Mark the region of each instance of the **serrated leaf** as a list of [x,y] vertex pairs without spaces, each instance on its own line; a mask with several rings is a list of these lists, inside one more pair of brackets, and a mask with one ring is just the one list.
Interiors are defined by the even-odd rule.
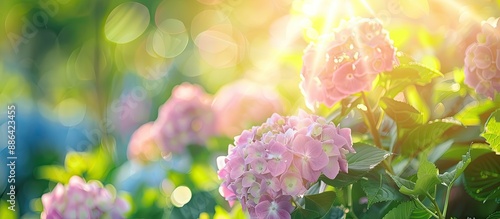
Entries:
[[423,123],[423,117],[421,113],[416,109],[412,106],[406,103],[394,100],[386,97],[382,97],[380,107],[386,112],[388,116],[394,120],[399,127],[406,128],[410,128]]
[[450,172],[446,172],[442,174],[439,175],[439,178],[442,184],[446,186],[452,186],[455,181],[464,171],[470,163],[471,161],[471,155],[469,150],[465,155],[462,155],[462,160],[456,165],[455,169]]
[[487,219],[496,219],[500,218],[500,211],[497,211],[493,213],[486,218]]
[[419,85],[424,85],[431,82],[433,78],[443,76],[443,74],[437,70],[427,67],[419,63],[413,62],[408,62],[410,63],[400,65],[395,68],[390,72],[386,73],[393,79],[408,79],[412,81],[412,83]]
[[384,219],[409,219],[420,218],[424,218],[428,219],[431,215],[426,211],[419,206],[416,205],[414,201],[407,201],[409,202],[404,202],[400,204],[387,213],[383,218]]
[[466,191],[470,195],[477,200],[482,201],[492,200],[500,198],[500,156],[493,153],[488,153],[483,155],[482,155],[471,162],[464,172],[465,184]]
[[348,170],[364,171],[368,171],[376,167],[376,166],[390,155],[390,152],[385,151],[370,145],[362,143],[354,143],[353,147],[356,151],[356,153],[351,153],[346,155],[348,163]]
[[368,198],[368,209],[372,204],[380,202],[387,201],[399,200],[403,198],[398,191],[389,185],[385,181],[383,177],[380,177],[380,180],[377,181],[373,180],[362,180],[361,183],[362,188]]
[[389,175],[393,180],[399,188],[403,187],[403,186],[407,188],[412,189],[415,187],[415,182],[405,179],[395,175],[389,174]]
[[436,144],[444,133],[446,131],[450,128],[455,125],[460,125],[455,122],[448,120],[439,120],[427,124],[421,125],[412,130],[404,140],[402,144],[402,153],[409,156],[415,153],[436,145]]
[[496,111],[492,113],[485,125],[485,129],[484,133],[481,134],[486,140],[490,145],[491,148],[497,155],[500,154],[500,109],[497,109]]
[[305,202],[305,207],[306,209],[314,211],[322,215],[326,214],[330,209],[331,208],[336,196],[334,191],[328,191],[319,194],[309,195],[304,196]]
[[417,179],[415,185],[413,189],[403,186],[400,188],[400,192],[407,195],[419,195],[427,193],[431,189],[437,184],[441,182],[438,177],[439,172],[435,165],[424,158],[420,160],[420,166],[417,172]]

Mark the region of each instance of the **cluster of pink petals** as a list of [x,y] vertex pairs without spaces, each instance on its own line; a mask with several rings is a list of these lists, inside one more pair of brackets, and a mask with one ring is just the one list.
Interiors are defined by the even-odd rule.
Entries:
[[185,149],[187,145],[194,144],[203,145],[208,138],[215,134],[216,124],[216,118],[211,108],[212,97],[204,92],[203,88],[197,85],[184,83],[175,87],[169,100],[160,107],[157,119],[151,128],[151,133],[154,139],[160,148],[164,153],[182,153]]
[[464,72],[465,74],[465,83],[472,88],[474,88],[477,93],[493,98],[496,93],[500,92],[500,19],[491,18],[481,24],[481,31],[477,36],[477,41],[469,46],[466,51]]
[[387,32],[379,21],[375,19],[363,18],[354,18],[346,22],[343,22],[340,26],[329,33],[319,37],[318,42],[310,44],[304,52],[303,61],[303,68],[301,74],[302,80],[300,87],[309,107],[322,103],[331,106],[342,99],[357,92],[370,90],[373,81],[380,72],[392,70],[394,65],[399,63],[396,57],[396,52],[392,41],[389,37]]
[[284,117],[274,113],[264,124],[245,131],[235,138],[234,146],[230,145],[228,151],[228,156],[218,158],[218,164],[219,168],[218,175],[222,182],[220,189],[222,195],[232,206],[237,199],[253,218],[290,218],[290,213],[294,208],[291,203],[291,197],[303,195],[310,186],[317,181],[321,173],[331,179],[335,178],[340,171],[347,172],[347,162],[345,154],[355,152],[352,146],[351,131],[347,128],[338,128],[332,123],[327,122],[324,118],[308,114],[302,111],[296,116]]
[[143,125],[136,130],[132,135],[129,143],[128,150],[128,157],[129,159],[138,161],[142,163],[148,163],[146,162],[157,160],[160,156],[160,151],[153,137],[152,132],[153,122],[150,122]]
[[240,80],[222,87],[216,94],[212,106],[217,115],[217,128],[219,133],[228,136],[234,136],[239,134],[243,130],[263,122],[274,113],[278,113],[282,112],[282,105],[278,94],[272,89],[250,81],[244,80]]
[[130,207],[127,202],[122,199],[116,197],[111,192],[104,188],[100,183],[95,181],[87,183],[81,178],[77,176],[73,176],[70,180],[68,185],[57,184],[53,191],[42,196],[42,201],[44,209],[41,215],[41,219],[60,219],[73,218],[90,219],[107,218],[118,219],[125,218],[124,214],[129,211]]

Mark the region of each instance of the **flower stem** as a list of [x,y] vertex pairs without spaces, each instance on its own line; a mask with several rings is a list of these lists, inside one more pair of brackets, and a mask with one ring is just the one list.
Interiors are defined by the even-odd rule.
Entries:
[[431,201],[435,207],[435,208],[437,212],[438,218],[443,219],[444,219],[444,218],[440,210],[439,206],[434,198],[427,192],[426,195]]
[[446,218],[447,208],[448,208],[449,198],[452,186],[451,185],[447,187],[447,190],[445,200],[443,212],[443,218]]
[[[370,132],[373,137],[374,142],[377,147],[381,149],[383,149],[382,144],[380,139],[380,135],[377,128],[377,123],[374,116],[372,108],[364,92],[360,92],[367,109],[366,111],[362,111],[366,116],[368,122],[367,126],[368,125]],[[387,169],[391,174],[395,174],[391,166],[387,161],[388,160],[383,160],[383,164],[386,170]]]
[[346,195],[347,201],[347,207],[352,218],[357,219],[358,219],[354,212],[352,202],[352,184],[347,187],[345,195]]
[[436,218],[440,218],[439,217],[425,206],[418,198],[414,198],[414,199],[420,206],[434,217]]

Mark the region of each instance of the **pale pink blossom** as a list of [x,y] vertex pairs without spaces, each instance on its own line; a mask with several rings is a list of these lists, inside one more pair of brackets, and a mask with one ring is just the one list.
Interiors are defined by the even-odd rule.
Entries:
[[136,130],[132,135],[129,143],[128,150],[128,159],[138,161],[142,163],[146,163],[150,161],[153,161],[160,158],[160,151],[154,139],[151,131],[154,123],[150,122],[143,125]]
[[477,41],[471,44],[466,50],[466,54],[464,62],[465,64],[464,68],[465,78],[464,82],[478,93],[488,97],[493,98],[495,94],[500,92],[500,20],[498,19],[491,18],[482,23],[481,32],[477,34]]
[[378,20],[365,18],[354,18],[346,22],[343,22],[339,27],[328,33],[319,37],[318,41],[312,43],[305,49],[303,59],[303,67],[301,73],[302,82],[300,83],[300,87],[309,107],[313,107],[321,103],[331,106],[342,99],[357,92],[370,90],[373,81],[380,72],[392,70],[394,65],[398,64],[396,57],[396,51],[386,31]]
[[257,83],[245,80],[240,80],[224,86],[216,93],[212,106],[217,115],[217,128],[220,134],[230,136],[234,136],[242,132],[241,130],[249,128],[253,125],[259,124],[263,122],[274,113],[281,113],[283,109],[281,99],[275,90]]
[[333,123],[327,122],[324,118],[308,114],[302,111],[296,116],[284,117],[278,114],[274,114],[263,124],[242,132],[240,136],[235,137],[234,145],[229,146],[228,155],[217,158],[218,170],[218,175],[222,182],[220,189],[221,194],[232,206],[237,199],[252,218],[288,218],[293,208],[290,202],[292,197],[304,195],[310,185],[317,181],[320,175],[323,174],[331,179],[335,178],[340,171],[347,172],[347,166],[346,153],[355,153],[352,144],[350,129],[336,127]]
[[211,108],[212,97],[206,93],[201,86],[186,83],[177,86],[173,89],[171,97],[159,108],[158,117],[151,129],[153,135],[162,152],[167,153],[182,153],[189,144],[205,145],[207,139],[215,134],[216,117]]
[[125,218],[124,214],[129,211],[130,207],[128,203],[122,199],[117,197],[105,188],[98,182],[94,181],[87,183],[81,178],[77,176],[72,176],[67,186],[57,184],[53,191],[42,196],[42,202],[44,210],[41,214],[42,219],[82,218],[89,219],[109,218],[116,219]]

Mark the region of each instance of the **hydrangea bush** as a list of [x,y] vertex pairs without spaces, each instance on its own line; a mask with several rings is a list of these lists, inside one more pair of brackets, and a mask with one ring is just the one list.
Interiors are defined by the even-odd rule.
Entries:
[[352,146],[351,131],[347,128],[340,128],[318,116],[306,114],[302,110],[298,116],[285,117],[275,113],[264,123],[260,126],[255,126],[251,129],[243,131],[241,135],[235,137],[234,145],[230,145],[227,156],[218,158],[219,169],[218,174],[222,182],[220,192],[231,205],[237,200],[241,202],[244,209],[248,211],[252,217],[263,218],[289,218],[291,212],[294,208],[291,203],[292,198],[303,195],[310,186],[316,182],[321,174],[333,180],[340,171],[349,172],[345,154],[355,152]]
[[129,211],[130,207],[126,201],[118,197],[107,189],[103,187],[101,183],[97,181],[91,181],[87,183],[81,178],[77,176],[73,176],[69,181],[68,185],[57,184],[55,188],[49,193],[42,195],[42,201],[44,210],[41,215],[41,219],[55,219],[76,218],[85,219],[83,218],[94,219],[105,218],[120,219],[125,218],[125,213]]

